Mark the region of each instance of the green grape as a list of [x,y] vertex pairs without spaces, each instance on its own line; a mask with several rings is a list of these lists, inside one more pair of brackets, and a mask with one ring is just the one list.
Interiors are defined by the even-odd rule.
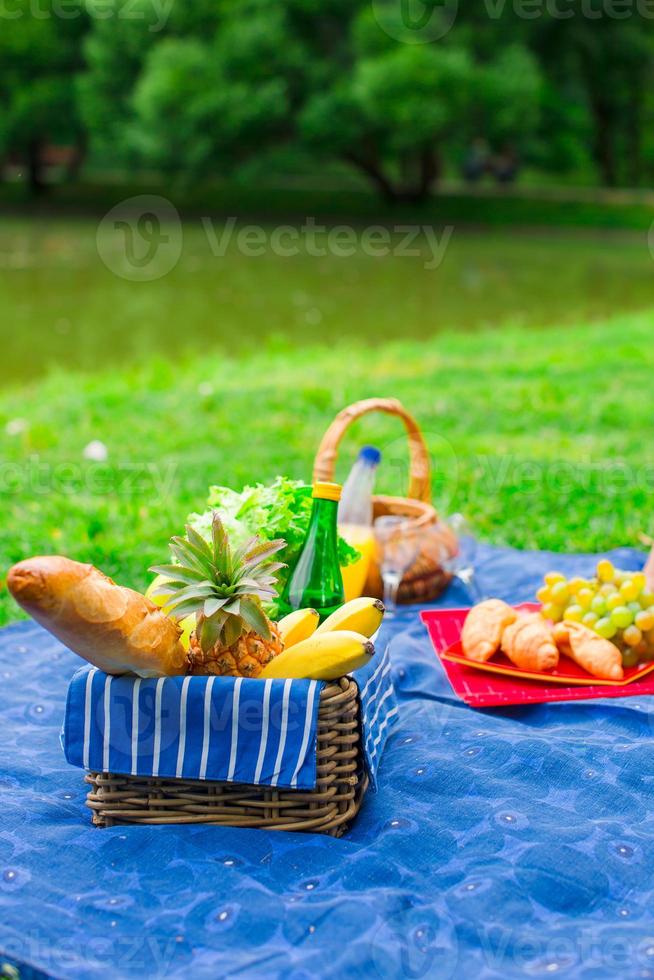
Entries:
[[647,584],[646,576],[644,572],[637,572],[632,574],[632,580],[637,586],[640,593],[646,590]]
[[625,602],[629,602],[636,600],[641,591],[641,590],[633,579],[626,579],[620,587],[620,592]]
[[587,586],[587,581],[580,577],[574,577],[569,580],[568,585],[569,590],[572,595],[576,595],[579,591],[581,589]]
[[598,621],[598,617],[596,613],[590,611],[585,613],[582,619],[582,623],[590,629],[594,629]]
[[581,622],[584,612],[581,606],[572,603],[566,610],[563,616],[563,621],[577,622]]
[[552,601],[563,606],[569,600],[570,596],[568,588],[565,582],[556,582],[551,588],[551,593]]
[[635,623],[638,628],[642,630],[647,631],[654,629],[654,610],[649,609],[647,610],[642,610],[635,615]]
[[612,595],[617,594],[617,586],[613,583],[605,583],[599,587],[599,593],[607,598]]
[[616,571],[611,561],[607,559],[601,559],[597,566],[597,575],[600,581],[607,583],[613,581]]
[[606,597],[606,607],[608,611],[612,611],[621,606],[623,602],[621,595],[617,591]]
[[563,613],[563,609],[559,606],[553,603],[548,603],[542,606],[541,613],[543,617],[556,623],[561,620]]
[[595,594],[590,588],[584,587],[578,591],[575,597],[578,605],[587,610],[589,610]]
[[591,601],[591,610],[595,613],[600,617],[604,617],[607,611],[606,599],[602,596],[598,595]]
[[603,618],[598,620],[595,626],[595,631],[601,636],[607,639],[612,639],[617,632],[617,628],[609,618]]
[[551,601],[551,590],[546,586],[542,586],[544,587],[539,588],[536,594],[537,599],[543,604],[545,604]]
[[631,610],[625,606],[619,606],[611,612],[610,617],[612,623],[618,628],[624,629],[630,626],[634,620],[634,616]]
[[654,593],[648,591],[644,591],[641,595],[639,600],[642,607],[646,609],[654,605]]
[[639,657],[638,651],[633,649],[629,649],[622,652],[622,661],[623,667],[633,667],[638,663]]
[[636,625],[631,625],[624,630],[623,639],[626,644],[631,647],[635,647],[639,645],[643,638],[641,630]]
[[628,608],[633,612],[634,617],[641,611],[641,607],[639,602],[635,601],[631,601],[626,604]]
[[544,576],[544,580],[547,585],[551,587],[552,586],[559,583],[565,583],[566,579],[564,575],[555,571],[553,571],[548,573]]

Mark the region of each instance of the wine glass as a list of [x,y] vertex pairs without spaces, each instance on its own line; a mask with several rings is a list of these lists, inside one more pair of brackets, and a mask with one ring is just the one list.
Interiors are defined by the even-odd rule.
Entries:
[[375,519],[374,532],[377,544],[380,567],[384,590],[384,602],[387,618],[392,618],[396,615],[398,590],[404,575],[413,564],[418,556],[420,549],[419,539],[414,526],[402,516],[386,515]]
[[455,513],[446,518],[445,522],[458,538],[458,548],[455,554],[445,560],[443,564],[445,569],[454,577],[460,581],[475,603],[482,601],[483,597],[475,575],[475,561],[477,550],[477,541],[473,534],[467,519],[461,513]]

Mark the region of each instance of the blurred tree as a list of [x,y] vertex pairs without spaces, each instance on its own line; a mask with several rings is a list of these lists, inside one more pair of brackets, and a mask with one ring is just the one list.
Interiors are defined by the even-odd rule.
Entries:
[[432,44],[405,44],[395,33],[381,30],[367,0],[345,3],[340,0],[251,0],[245,5],[222,4],[220,28],[210,39],[170,38],[149,50],[131,100],[136,117],[139,149],[150,162],[184,173],[211,175],[281,141],[299,141],[320,155],[343,160],[363,173],[387,199],[424,199],[441,173],[446,147],[482,134],[497,141],[521,144],[537,126],[541,79],[536,61],[521,43],[502,44],[483,62],[465,42],[454,36]]
[[[568,0],[564,17],[543,7],[526,17],[519,4],[454,5],[453,0],[421,0],[424,17],[406,25],[407,6],[392,0],[197,0],[158,6],[151,0],[130,0],[128,16],[124,15],[124,0],[86,0],[88,37],[79,45],[83,21],[56,23],[33,19],[0,36],[0,65],[11,68],[0,81],[3,104],[12,106],[0,122],[6,141],[38,139],[46,124],[79,127],[78,110],[97,159],[104,163],[147,164],[192,180],[226,174],[250,161],[270,161],[273,149],[304,158],[346,161],[388,199],[424,199],[445,169],[461,162],[473,143],[484,145],[509,176],[520,158],[552,173],[596,171],[604,184],[639,183],[654,159],[654,138],[649,135],[653,105],[654,24],[633,9],[627,19],[606,14],[606,0]],[[70,86],[82,50],[86,61],[72,94]],[[29,30],[36,33],[28,56],[19,54]]]
[[92,27],[84,42],[85,69],[77,78],[77,90],[81,116],[90,134],[91,144],[97,159],[110,161],[115,164],[133,164],[137,162],[143,136],[136,122],[132,103],[134,90],[151,50],[167,44],[170,37],[196,37],[200,40],[215,33],[219,20],[219,12],[215,0],[194,0],[190,3],[157,5],[150,0],[130,0],[127,16],[125,0],[85,0]]
[[647,112],[646,96],[654,84],[654,22],[634,11],[626,18],[608,17],[604,0],[575,0],[571,6],[575,16],[565,20],[550,18],[542,19],[533,33],[533,45],[552,83],[557,86],[560,103],[574,90],[579,94],[588,111],[591,124],[591,152],[602,183],[609,186],[625,183],[640,184],[644,164],[643,139],[652,115]]
[[44,188],[43,161],[45,148],[52,143],[76,147],[70,162],[77,163],[83,150],[84,132],[77,109],[74,87],[74,76],[81,66],[81,38],[89,26],[82,4],[68,3],[65,17],[46,16],[36,17],[30,0],[16,0],[6,14],[7,21],[0,32],[0,150],[4,156],[15,156],[25,163],[32,193],[39,193]]
[[295,74],[299,77],[302,67],[302,52],[287,31],[283,8],[270,5],[265,16],[226,17],[213,37],[206,41],[196,37],[169,37],[150,51],[133,94],[132,105],[136,114],[135,143],[145,158],[166,169],[191,176],[211,176],[233,168],[253,154],[261,153],[269,144],[292,136],[292,91]]

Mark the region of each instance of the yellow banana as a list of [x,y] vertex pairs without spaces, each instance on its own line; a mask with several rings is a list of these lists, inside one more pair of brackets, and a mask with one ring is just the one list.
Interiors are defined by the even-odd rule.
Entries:
[[152,580],[145,593],[145,597],[147,598],[160,608],[165,604],[167,596],[163,595],[153,595],[154,590],[169,580],[164,575],[158,575]]
[[[190,637],[196,626],[196,614],[191,614],[177,623],[182,630],[180,641],[187,652],[190,647]],[[150,584],[145,593],[146,598],[150,599],[154,604],[160,608],[164,606],[167,598],[165,595],[152,595],[153,591],[160,585],[164,584],[168,579],[162,575],[157,575]]]
[[361,597],[346,603],[328,617],[318,628],[317,633],[321,634],[337,630],[351,630],[369,637],[375,633],[381,624],[384,613],[384,606],[380,599],[368,597]]
[[318,635],[316,632],[309,638],[278,654],[264,669],[259,676],[263,678],[280,678],[334,680],[366,664],[374,653],[374,645],[368,638],[352,631],[335,631]]
[[190,647],[190,638],[197,625],[197,618],[196,614],[191,614],[178,622],[178,626],[182,629],[182,633],[180,637],[180,641],[184,649],[188,651]]
[[310,637],[315,631],[319,622],[319,614],[315,609],[305,608],[291,613],[280,620],[277,625],[286,649]]

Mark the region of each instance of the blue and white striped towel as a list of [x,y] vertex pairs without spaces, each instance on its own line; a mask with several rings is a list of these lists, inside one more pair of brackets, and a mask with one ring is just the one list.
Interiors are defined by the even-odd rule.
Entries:
[[[322,682],[306,680],[267,680],[221,677],[177,677],[142,679],[131,676],[113,677],[87,665],[76,672],[70,684],[61,741],[68,762],[86,769],[138,775],[213,780],[312,790],[316,784],[317,719]],[[387,650],[382,659],[376,659],[354,675],[360,689],[365,757],[372,784],[386,736],[397,711],[390,675],[390,664]]]
[[366,666],[355,672],[353,676],[359,686],[361,709],[364,755],[369,776],[371,790],[376,791],[376,774],[387,738],[397,721],[398,709],[391,673],[390,644],[386,644],[381,659],[373,658]]

